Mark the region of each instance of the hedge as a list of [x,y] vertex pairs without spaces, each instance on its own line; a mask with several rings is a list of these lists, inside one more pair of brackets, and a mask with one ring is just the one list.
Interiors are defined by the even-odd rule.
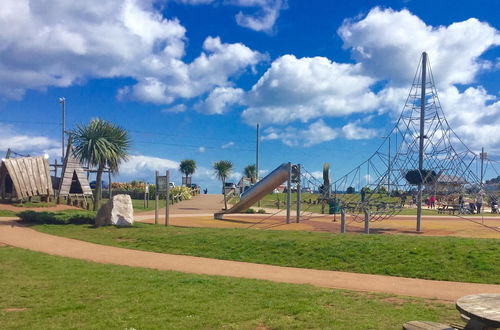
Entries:
[[32,223],[45,224],[95,224],[95,219],[96,213],[94,212],[88,211],[70,210],[72,211],[52,212],[45,212],[25,211],[18,213],[18,216],[24,221]]

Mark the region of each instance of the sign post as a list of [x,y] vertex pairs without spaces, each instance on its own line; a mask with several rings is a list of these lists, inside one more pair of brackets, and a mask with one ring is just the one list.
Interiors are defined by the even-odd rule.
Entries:
[[156,224],[158,223],[159,205],[159,194],[164,192],[167,196],[167,204],[166,208],[168,209],[168,201],[169,187],[169,183],[168,179],[169,175],[168,170],[166,176],[160,176],[158,175],[158,171],[156,171],[157,177],[157,187],[156,202],[155,223]]
[[166,172],[166,183],[167,181],[166,188],[166,200],[165,219],[165,226],[168,226],[169,224],[169,210],[170,184],[169,186],[170,174],[168,169]]

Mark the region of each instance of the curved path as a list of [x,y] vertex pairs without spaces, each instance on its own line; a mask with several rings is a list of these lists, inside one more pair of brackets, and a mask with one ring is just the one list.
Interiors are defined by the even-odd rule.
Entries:
[[177,271],[189,273],[267,280],[279,282],[302,284],[310,284],[322,287],[386,293],[453,301],[464,295],[480,293],[500,293],[500,285],[492,285],[415,279],[388,276],[317,270],[275,266],[188,256],[165,254],[106,246],[42,233],[36,231],[18,223],[15,218],[3,218],[0,222],[0,242],[12,246],[59,256],[74,258],[101,263]]

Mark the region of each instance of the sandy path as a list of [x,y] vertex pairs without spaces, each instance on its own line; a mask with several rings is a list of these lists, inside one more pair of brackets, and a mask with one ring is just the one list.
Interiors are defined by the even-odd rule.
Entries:
[[13,218],[0,220],[0,243],[59,256],[81,259],[101,263],[141,267],[162,270],[171,270],[189,273],[267,280],[279,282],[302,284],[310,284],[322,287],[386,293],[453,301],[462,296],[470,294],[487,292],[494,293],[500,293],[500,285],[492,285],[412,279],[388,276],[360,274],[352,273],[294,268],[195,257],[147,252],[100,245],[41,233],[19,224]]

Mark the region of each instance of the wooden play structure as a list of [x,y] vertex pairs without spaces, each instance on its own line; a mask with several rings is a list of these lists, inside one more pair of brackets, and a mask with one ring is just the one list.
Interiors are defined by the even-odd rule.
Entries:
[[36,157],[31,157],[11,158],[3,159],[0,168],[0,197],[5,198],[22,200],[23,199],[38,196],[47,201],[54,195],[50,173],[50,169],[48,161],[48,156],[40,156]]

